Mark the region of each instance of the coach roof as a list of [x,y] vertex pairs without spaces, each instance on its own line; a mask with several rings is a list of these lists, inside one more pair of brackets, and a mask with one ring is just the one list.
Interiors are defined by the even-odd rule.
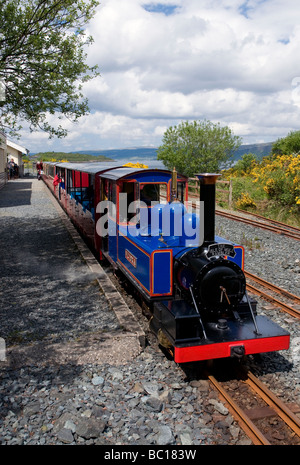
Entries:
[[63,168],[71,170],[84,172],[92,174],[94,174],[115,168],[122,167],[123,165],[122,163],[118,162],[90,162],[76,163],[63,162],[59,163],[52,163],[56,166],[60,168]]

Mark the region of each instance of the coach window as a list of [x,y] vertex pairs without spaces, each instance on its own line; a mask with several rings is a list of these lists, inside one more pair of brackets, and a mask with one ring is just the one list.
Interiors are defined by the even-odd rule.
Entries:
[[82,205],[84,209],[87,209],[93,213],[94,213],[94,175],[86,174],[86,178],[82,177],[82,182],[81,186],[82,190]]
[[70,194],[71,194],[71,190],[73,186],[73,181],[72,172],[71,170],[67,170],[67,193]]
[[55,175],[54,174],[54,166],[48,165],[47,167],[49,176],[53,177],[53,179]]
[[62,168],[60,170],[60,176],[61,180],[60,187],[63,189],[65,189],[65,170],[66,169]]

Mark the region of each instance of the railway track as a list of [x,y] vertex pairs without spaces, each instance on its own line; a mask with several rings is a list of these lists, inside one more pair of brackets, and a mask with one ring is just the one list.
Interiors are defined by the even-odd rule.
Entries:
[[[291,227],[288,225],[283,225],[283,223],[279,224],[268,224],[261,221],[257,221],[237,215],[233,213],[229,213],[218,210],[216,210],[216,214],[223,217],[250,225],[256,227],[263,229],[288,237],[295,239],[300,241],[300,230],[297,228]],[[264,220],[269,221],[266,217]]]
[[[280,308],[294,317],[300,319],[300,298],[297,296],[277,286],[272,284],[257,276],[246,271],[243,271],[247,279],[247,289],[251,292],[258,295],[280,307]],[[292,303],[287,303],[282,300],[280,300],[272,295],[261,289],[261,287],[271,290],[272,293],[276,293],[276,295],[279,295],[281,299],[284,298],[290,301]],[[258,288],[248,282],[251,281],[260,286]],[[299,309],[295,308],[295,306],[299,306]]]
[[288,230],[294,231],[299,234],[300,234],[300,228],[292,226],[282,222],[268,218],[265,217],[261,215],[252,212],[244,211],[246,210],[237,209],[237,211],[243,214],[247,214],[246,215],[255,217],[262,220],[263,221],[269,222],[269,223],[277,225],[285,229],[290,229]]
[[[294,307],[296,306],[300,306],[300,299],[299,297],[268,282],[257,276],[246,271],[244,271],[245,275],[247,278],[247,289],[251,292],[262,297],[268,301],[278,306],[283,310],[294,317],[300,319],[300,309]],[[216,210],[216,214],[231,219],[258,227],[298,240],[300,240],[300,229],[274,220],[270,220],[260,215],[254,214],[250,214],[242,210],[237,210],[242,213],[251,215],[268,222],[268,224],[243,217],[233,214]],[[280,295],[280,300],[269,293],[265,292],[265,288],[269,290],[273,293]],[[282,300],[283,298],[289,300],[291,303],[287,303]],[[251,281],[260,287],[258,288],[251,283]]]
[[251,439],[254,445],[300,445],[300,418],[295,414],[300,412],[300,407],[294,404],[290,405],[285,404],[274,394],[257,378],[251,372],[242,372],[234,380],[224,381],[217,380],[213,374],[208,374],[208,378],[218,392],[230,412],[250,439]]

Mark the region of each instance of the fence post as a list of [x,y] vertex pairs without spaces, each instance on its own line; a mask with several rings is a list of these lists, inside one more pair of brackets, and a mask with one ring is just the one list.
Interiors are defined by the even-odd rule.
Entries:
[[229,208],[231,211],[232,207],[232,193],[233,189],[232,184],[232,179],[230,179],[229,184]]

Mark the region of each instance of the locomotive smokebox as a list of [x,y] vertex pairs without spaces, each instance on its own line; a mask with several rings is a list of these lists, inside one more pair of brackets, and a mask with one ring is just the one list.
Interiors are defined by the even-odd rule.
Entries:
[[204,219],[204,244],[207,245],[215,242],[215,213],[216,191],[216,183],[218,178],[221,174],[211,173],[202,173],[194,175],[199,179],[200,183],[200,203],[200,208],[204,207],[204,215],[202,216]]

